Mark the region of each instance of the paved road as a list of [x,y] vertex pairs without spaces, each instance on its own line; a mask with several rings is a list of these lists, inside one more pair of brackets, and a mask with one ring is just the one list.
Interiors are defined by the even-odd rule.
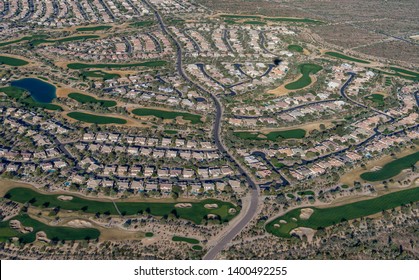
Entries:
[[219,150],[223,153],[225,157],[236,164],[237,168],[242,175],[245,176],[246,180],[250,187],[250,191],[251,195],[250,204],[247,211],[240,221],[235,224],[226,235],[222,236],[214,247],[210,248],[206,255],[204,257],[205,260],[213,259],[233,240],[236,235],[240,233],[245,226],[250,222],[256,213],[259,199],[259,187],[253,180],[247,172],[228,150],[223,144],[220,133],[221,131],[221,122],[223,114],[223,108],[217,96],[213,93],[208,91],[191,80],[184,71],[182,65],[182,50],[181,46],[174,36],[167,29],[158,10],[146,0],[142,1],[153,11],[161,28],[163,33],[167,35],[175,45],[177,54],[177,60],[176,67],[180,75],[187,81],[202,91],[210,95],[215,105],[216,113],[213,130],[214,141]]

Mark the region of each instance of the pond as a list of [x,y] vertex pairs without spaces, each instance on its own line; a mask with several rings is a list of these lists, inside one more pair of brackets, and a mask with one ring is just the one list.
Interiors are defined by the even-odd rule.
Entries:
[[54,98],[56,98],[56,87],[44,81],[34,78],[26,78],[18,80],[12,82],[11,85],[28,91],[33,99],[38,102],[43,103],[51,103]]

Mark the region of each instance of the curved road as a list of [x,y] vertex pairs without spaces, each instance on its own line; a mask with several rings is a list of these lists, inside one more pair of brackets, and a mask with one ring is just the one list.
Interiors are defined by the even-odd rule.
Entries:
[[215,246],[209,249],[203,259],[209,260],[214,258],[233,240],[236,235],[240,233],[245,226],[252,220],[257,211],[259,196],[259,187],[253,180],[246,171],[228,150],[224,145],[220,137],[221,127],[221,122],[223,114],[223,108],[217,96],[213,93],[206,90],[202,87],[194,82],[187,76],[182,67],[182,50],[181,46],[174,36],[167,29],[158,10],[146,0],[142,2],[153,11],[161,28],[163,33],[167,35],[175,45],[177,54],[177,60],[176,67],[180,75],[187,81],[202,91],[210,95],[215,105],[216,113],[213,130],[213,134],[216,146],[228,159],[236,164],[237,168],[243,176],[245,176],[246,180],[250,187],[250,193],[251,195],[250,204],[247,211],[242,218],[242,219],[232,226],[229,232],[220,238]]

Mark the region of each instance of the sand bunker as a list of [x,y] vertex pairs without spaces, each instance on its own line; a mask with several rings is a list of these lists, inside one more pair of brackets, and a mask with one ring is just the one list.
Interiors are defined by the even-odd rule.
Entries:
[[61,196],[56,197],[60,200],[65,201],[69,201],[73,199],[73,197],[71,196],[59,195]]
[[310,208],[303,208],[305,209],[301,209],[301,213],[299,217],[300,219],[305,220],[309,219],[312,214],[313,214],[314,210]]
[[92,224],[90,222],[83,220],[79,220],[78,219],[70,221],[66,224],[72,227],[80,228],[91,227],[92,227]]
[[216,204],[205,204],[204,207],[208,209],[214,209],[218,208],[218,205]]
[[282,224],[286,224],[288,222],[285,220],[280,220],[279,222]]
[[43,241],[49,243],[50,241],[50,239],[48,239],[46,233],[44,231],[40,231],[36,233],[36,240],[41,241]]
[[304,236],[306,236],[308,242],[312,242],[314,235],[316,232],[316,230],[310,228],[302,227],[301,227],[293,229],[290,233],[291,235],[295,235],[301,238]]
[[22,227],[22,225],[20,221],[18,220],[11,220],[9,223],[10,228],[14,229],[24,234],[29,233],[33,231],[33,228],[31,227]]
[[179,203],[175,205],[175,208],[188,208],[192,207],[192,204],[188,203]]
[[214,214],[209,214],[207,215],[208,219],[211,219],[218,218],[218,216]]
[[229,214],[234,214],[238,211],[234,208],[230,208],[228,211]]
[[278,228],[282,225],[276,224],[274,224],[275,229],[276,228]]

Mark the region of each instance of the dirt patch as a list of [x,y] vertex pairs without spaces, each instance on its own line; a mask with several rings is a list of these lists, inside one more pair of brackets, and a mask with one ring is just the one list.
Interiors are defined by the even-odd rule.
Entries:
[[188,203],[179,203],[175,205],[175,208],[188,208],[192,207],[192,204]]
[[203,206],[207,209],[214,209],[218,208],[218,204],[206,204]]
[[93,227],[92,224],[93,223],[88,222],[88,221],[76,219],[76,220],[69,221],[67,224],[69,226],[77,228],[86,228]]
[[73,199],[73,198],[74,197],[70,196],[61,195],[56,198],[63,201],[69,201]]
[[303,208],[302,210],[301,208],[301,213],[299,217],[300,219],[305,220],[309,219],[312,214],[313,214],[314,210],[310,208]]

